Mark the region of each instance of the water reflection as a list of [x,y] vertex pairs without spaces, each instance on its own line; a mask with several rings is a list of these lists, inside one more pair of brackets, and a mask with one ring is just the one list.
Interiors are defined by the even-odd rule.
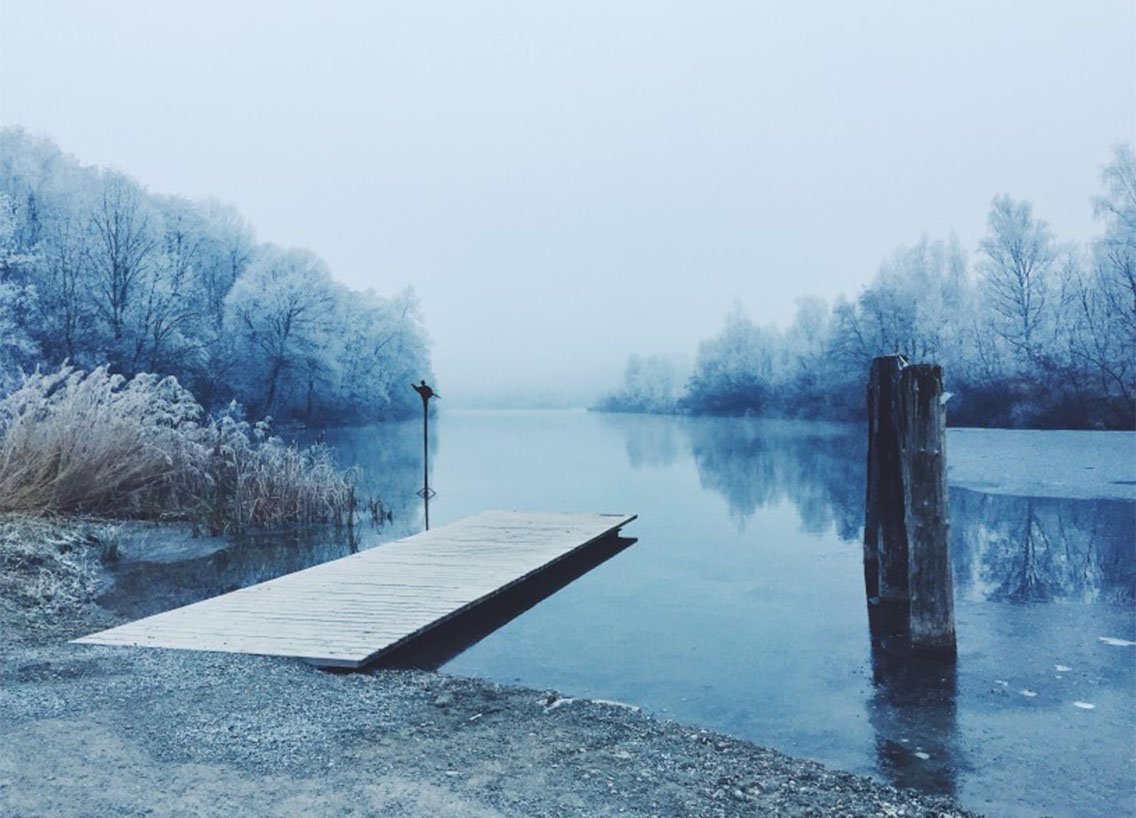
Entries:
[[1075,601],[1131,602],[1136,596],[1136,567],[1132,554],[1133,504],[1115,500],[1090,500],[992,495],[955,487],[950,494],[953,551],[956,591],[960,598],[1021,602]]
[[674,418],[665,416],[645,416],[629,414],[606,414],[601,416],[606,423],[615,426],[621,430],[625,440],[625,448],[629,465],[635,470],[672,466],[678,457],[681,443],[680,434],[676,427]]
[[[1063,600],[1129,602],[1136,598],[1136,563],[1132,554],[1133,503],[1119,500],[1023,497],[980,492],[953,486],[950,490],[951,540],[956,589],[960,598],[1023,602]],[[833,527],[840,538],[857,546],[862,538],[865,474],[863,430],[859,426],[742,419],[710,418],[672,420],[668,427],[685,432],[702,487],[723,496],[740,527],[759,509],[787,499],[795,506],[805,532],[820,534]],[[667,440],[657,427],[646,434],[627,423],[627,448],[640,464],[653,459],[644,449],[652,439]]]
[[957,672],[954,664],[896,656],[882,650],[873,650],[872,655],[873,692],[868,703],[869,719],[874,731],[878,771],[896,787],[909,788],[955,797],[958,774],[966,765],[959,739],[957,711]]
[[[1069,764],[1060,752],[1019,748],[1019,775],[1000,779],[988,769],[993,757],[1006,766],[1007,758],[986,747],[1004,747],[1003,729],[1011,736],[1031,731],[1060,747],[1069,744],[1070,725],[1057,713],[1074,699],[1069,679],[1053,669],[1076,664],[1083,696],[1102,697],[1112,681],[1131,680],[1132,660],[1089,649],[1103,628],[1131,628],[1131,605],[1136,596],[1136,506],[1129,500],[995,495],[953,485],[950,489],[951,541],[956,595],[961,605],[960,636],[970,650],[957,668],[870,649],[871,684],[863,701],[872,733],[875,771],[893,784],[959,798],[979,778],[990,777],[993,789],[1017,790],[1015,810],[1031,815],[1034,789],[1045,789],[1048,800],[1060,799],[1046,773],[1026,774],[1021,766]],[[683,418],[670,423],[685,438],[702,487],[724,498],[740,530],[757,512],[791,502],[803,531],[825,538],[834,534],[857,554],[862,542],[865,480],[865,437],[862,427],[754,420]],[[665,433],[655,428],[649,434],[628,432],[627,447],[633,469],[653,460],[644,448]],[[1103,783],[1086,812],[1102,813],[1118,773],[1105,759],[1097,759]],[[969,697],[965,703],[970,736],[959,729],[960,674],[966,674]],[[1117,722],[1101,722],[1094,740],[1115,748]],[[1091,603],[1061,609],[1048,603]],[[1095,602],[1116,607],[1102,612]]]
[[[322,433],[324,441],[334,449],[337,462],[344,467],[356,467],[361,471],[357,494],[363,500],[370,497],[381,498],[385,508],[392,512],[393,521],[409,534],[422,528],[422,504],[416,493],[422,486],[422,423],[416,420],[332,429]],[[431,463],[439,451],[441,443],[435,429],[431,425],[429,445]]]
[[817,534],[834,525],[842,539],[857,539],[863,523],[864,464],[862,435],[849,425],[726,418],[689,419],[683,426],[704,488],[722,494],[740,525],[758,509],[787,498],[798,508],[805,530]]
[[[702,487],[724,498],[739,528],[760,509],[787,500],[796,508],[804,531],[818,535],[831,530],[851,546],[859,547],[863,526],[864,436],[859,426],[748,419],[608,416],[602,421],[622,434],[628,464],[634,470],[671,467],[689,450]],[[959,599],[1022,602],[1071,601],[1132,602],[1136,597],[1136,562],[1133,558],[1134,504],[1121,500],[1021,497],[950,488],[951,534],[956,589]],[[116,569],[116,587],[106,604],[126,616],[145,615],[293,571],[349,553],[350,541],[328,527],[298,533],[253,535],[239,540],[193,540],[178,531],[168,538],[182,542],[179,553],[154,562],[150,543]],[[422,505],[415,493],[421,479],[421,425],[413,422],[328,430],[322,438],[334,447],[342,465],[362,467],[360,548],[422,530]],[[393,518],[377,528],[364,506],[369,497],[380,497]],[[439,440],[431,439],[431,454],[439,450]]]

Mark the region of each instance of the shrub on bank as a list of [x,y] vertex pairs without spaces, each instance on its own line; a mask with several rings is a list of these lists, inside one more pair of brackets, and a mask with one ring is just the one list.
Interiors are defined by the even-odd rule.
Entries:
[[345,520],[354,510],[353,475],[336,468],[326,447],[296,448],[268,435],[264,423],[253,426],[229,415],[210,419],[187,391],[173,378],[144,373],[128,379],[99,368],[87,373],[63,366],[58,372],[28,376],[21,387],[0,402],[0,511],[39,515],[60,513],[157,519],[187,519],[216,533],[258,527]]
[[113,527],[94,521],[75,521],[70,523],[13,515],[0,515],[0,609],[9,605],[24,623],[37,628],[53,627],[94,595],[98,586],[100,558],[106,556],[114,541]]

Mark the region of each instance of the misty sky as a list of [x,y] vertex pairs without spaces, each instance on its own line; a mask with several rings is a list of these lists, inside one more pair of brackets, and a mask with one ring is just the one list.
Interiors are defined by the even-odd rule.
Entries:
[[760,322],[787,322],[799,295],[856,294],[894,245],[956,233],[972,252],[994,193],[1030,199],[1062,239],[1084,239],[1096,233],[1089,202],[1113,143],[1136,140],[1136,2],[978,2],[533,2],[68,2],[0,0],[0,122],[46,135],[85,163],[116,165],[159,193],[219,197],[245,213],[263,240],[316,250],[342,282],[387,293],[412,284],[422,300],[441,392],[452,406],[511,389],[562,393],[578,403],[615,384],[631,351],[693,357],[698,340],[716,332],[735,298]]

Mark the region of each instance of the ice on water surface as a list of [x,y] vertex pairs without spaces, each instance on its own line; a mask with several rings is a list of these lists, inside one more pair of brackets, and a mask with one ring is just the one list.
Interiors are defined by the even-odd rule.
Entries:
[[1110,646],[1125,647],[1136,646],[1136,641],[1132,641],[1114,637],[1102,636],[1099,637],[1099,641]]

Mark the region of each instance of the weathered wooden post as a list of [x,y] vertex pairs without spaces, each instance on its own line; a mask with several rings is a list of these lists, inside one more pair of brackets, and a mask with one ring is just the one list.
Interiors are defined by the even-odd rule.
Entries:
[[903,490],[896,394],[902,369],[906,366],[906,360],[899,356],[875,358],[871,366],[868,389],[868,421],[869,427],[864,559],[866,587],[873,624],[885,617],[886,609],[905,606],[908,596],[908,551],[905,541]]
[[957,650],[953,605],[953,584],[949,537],[949,518],[946,451],[946,412],[941,367],[937,365],[913,365],[905,368],[901,376],[902,436],[901,443],[906,473],[904,484],[904,507],[909,551],[910,631],[913,651],[954,656]]
[[934,365],[909,365],[900,355],[874,359],[868,385],[868,449],[864,552],[865,583],[873,641],[880,643],[899,637],[913,653],[951,657],[956,654],[946,474],[945,415],[941,367]]

